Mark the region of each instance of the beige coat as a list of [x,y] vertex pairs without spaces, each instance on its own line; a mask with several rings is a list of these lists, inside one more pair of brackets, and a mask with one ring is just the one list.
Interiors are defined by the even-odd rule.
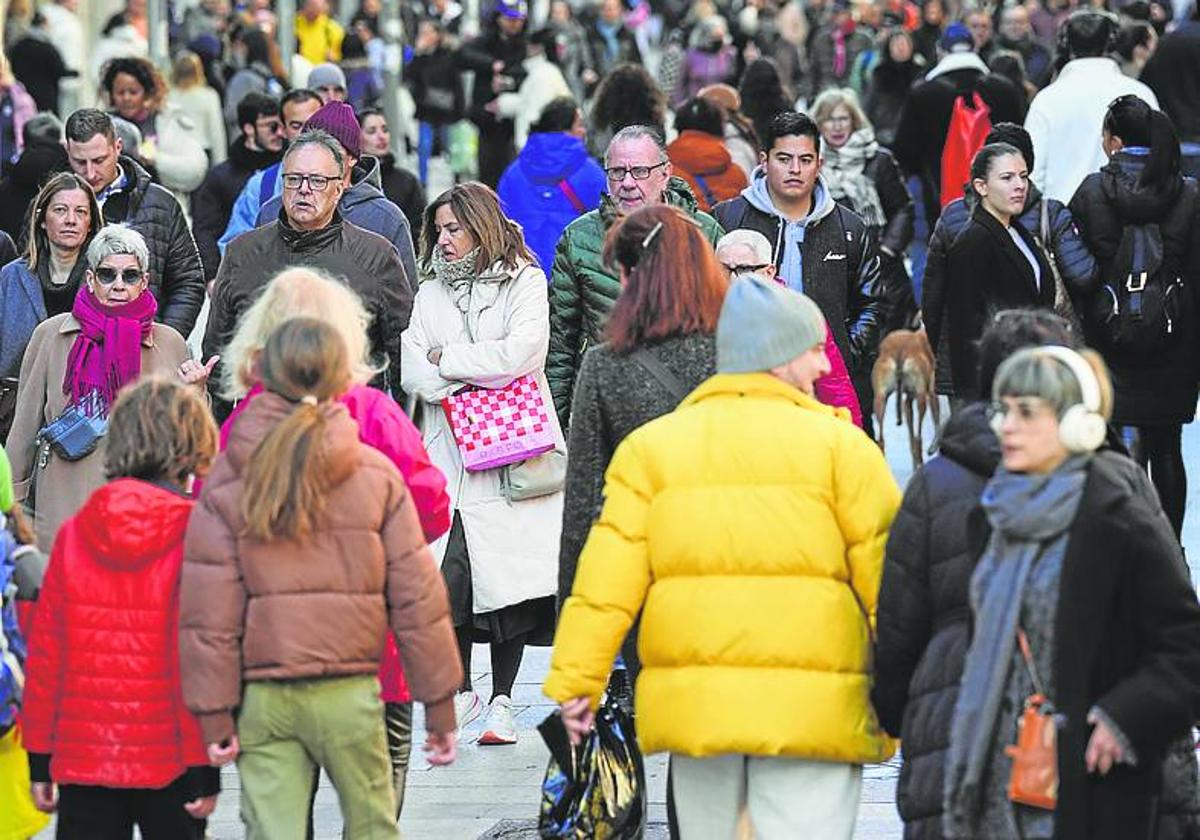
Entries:
[[[81,329],[73,314],[65,313],[42,322],[35,330],[27,347],[20,370],[16,414],[5,448],[12,463],[16,500],[24,501],[29,493],[37,457],[35,441],[40,429],[60,415],[68,403],[62,387],[69,353]],[[92,492],[104,484],[104,444],[100,445],[91,455],[75,462],[66,462],[52,453],[37,477],[35,524],[38,547],[49,553],[60,524],[79,510]],[[142,374],[173,374],[190,355],[183,339],[173,328],[156,323],[149,340],[143,347],[141,357]]]
[[[500,389],[522,375],[535,374],[547,399],[551,399],[544,372],[549,338],[548,292],[545,274],[536,266],[524,265],[500,282],[475,281],[466,301],[469,330],[450,290],[438,280],[423,281],[417,293],[409,326],[402,335],[401,374],[403,390],[419,397],[424,441],[432,461],[446,476],[451,506],[462,518],[471,567],[474,612],[481,614],[556,593],[563,501],[562,491],[518,502],[508,502],[501,489],[501,469],[467,472],[441,404],[446,397],[468,385]],[[448,538],[444,536],[433,545],[439,562],[444,556]],[[430,349],[441,348],[440,364],[434,365],[427,359]],[[566,451],[561,432],[557,431],[559,446]],[[495,275],[502,270],[498,264],[488,274]]]

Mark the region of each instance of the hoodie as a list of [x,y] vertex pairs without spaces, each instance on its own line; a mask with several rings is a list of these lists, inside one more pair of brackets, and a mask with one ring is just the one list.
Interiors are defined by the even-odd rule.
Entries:
[[[507,169],[500,179],[497,192],[508,216],[522,226],[526,240],[547,275],[551,271],[555,247],[565,227],[584,212],[598,207],[606,186],[604,171],[589,155],[584,141],[565,132],[532,133],[516,160]],[[565,181],[582,205],[577,207],[559,183]]]
[[76,515],[65,522],[59,532],[38,603],[35,633],[31,634],[24,709],[24,736],[34,780],[125,788],[161,788],[175,781],[191,766],[188,779],[197,795],[216,792],[219,775],[208,764],[198,722],[183,706],[178,641],[180,581],[184,536],[194,502],[177,491],[136,479],[122,477],[96,490]]
[[812,204],[808,217],[795,221],[788,220],[775,206],[769,192],[765,171],[761,167],[755,170],[751,183],[741,194],[751,206],[779,220],[779,232],[777,240],[773,245],[774,262],[779,266],[779,275],[789,287],[797,291],[804,292],[803,273],[803,245],[808,224],[822,220],[832,212],[836,205],[824,183],[823,177],[819,176],[812,197]]

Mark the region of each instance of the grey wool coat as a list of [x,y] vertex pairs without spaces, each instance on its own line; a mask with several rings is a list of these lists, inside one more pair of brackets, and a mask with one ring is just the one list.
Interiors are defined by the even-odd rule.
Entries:
[[[650,421],[673,411],[682,399],[666,390],[631,354],[616,354],[604,343],[588,350],[584,355],[573,398],[568,444],[568,462],[559,563],[559,602],[560,606],[571,592],[579,558],[589,532],[603,505],[604,475],[619,443],[631,432]],[[716,373],[715,339],[711,335],[695,334],[668,338],[646,347],[689,392]],[[636,629],[625,644],[625,659],[630,668],[636,671]]]

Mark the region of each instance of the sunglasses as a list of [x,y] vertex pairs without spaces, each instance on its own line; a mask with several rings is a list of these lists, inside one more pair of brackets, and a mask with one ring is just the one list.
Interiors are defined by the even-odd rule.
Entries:
[[93,272],[98,281],[105,286],[113,285],[119,278],[124,285],[136,285],[141,279],[144,273],[138,268],[127,268],[119,270],[109,267],[99,267]]

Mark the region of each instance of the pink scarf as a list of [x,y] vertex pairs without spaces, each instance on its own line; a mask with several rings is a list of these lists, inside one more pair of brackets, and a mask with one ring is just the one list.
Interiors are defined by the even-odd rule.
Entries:
[[132,302],[111,306],[100,304],[85,285],[81,286],[73,304],[72,313],[82,328],[68,355],[63,390],[73,404],[82,404],[94,394],[98,395],[106,412],[120,388],[140,375],[142,343],[150,336],[158,306],[154,296],[147,290]]

